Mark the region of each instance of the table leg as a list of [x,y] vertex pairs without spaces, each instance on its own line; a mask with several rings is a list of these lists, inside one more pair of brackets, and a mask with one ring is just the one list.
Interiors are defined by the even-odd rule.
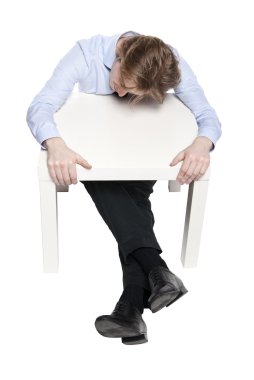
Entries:
[[181,187],[180,183],[175,180],[169,180],[168,183],[168,188],[169,192],[179,192],[181,191]]
[[200,180],[198,181],[194,181],[189,184],[186,212],[183,238],[182,247],[181,260],[184,267],[195,267],[197,266],[201,235],[204,216],[209,181],[204,181]]
[[51,272],[58,272],[58,266],[59,262],[58,253],[58,224],[57,201],[57,191],[61,189],[56,186],[52,181],[39,181],[40,193],[41,219],[42,235],[43,257],[43,271],[48,273]]

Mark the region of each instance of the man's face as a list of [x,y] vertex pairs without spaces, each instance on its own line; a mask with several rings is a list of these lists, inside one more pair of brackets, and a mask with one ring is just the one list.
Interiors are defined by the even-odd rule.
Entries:
[[116,92],[117,92],[120,97],[122,97],[128,93],[130,93],[134,95],[142,95],[142,93],[135,88],[135,84],[133,80],[127,79],[122,78],[120,70],[121,64],[121,58],[117,57],[112,66],[111,73],[110,71],[109,83],[111,88]]

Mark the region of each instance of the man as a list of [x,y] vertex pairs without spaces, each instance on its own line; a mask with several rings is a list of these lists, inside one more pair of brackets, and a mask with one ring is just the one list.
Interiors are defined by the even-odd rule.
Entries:
[[[130,103],[136,103],[148,96],[162,104],[167,91],[173,89],[176,95],[194,113],[198,126],[198,135],[192,144],[178,154],[169,165],[173,166],[183,160],[177,179],[182,184],[188,184],[204,175],[210,163],[210,154],[221,135],[221,125],[215,111],[208,102],[189,65],[179,54],[176,49],[156,37],[142,35],[132,31],[112,36],[97,35],[77,42],[71,50],[61,59],[52,76],[32,102],[27,113],[27,122],[33,135],[41,146],[48,151],[48,167],[52,180],[57,184],[77,184],[76,163],[90,170],[92,165],[84,158],[69,148],[61,137],[53,120],[53,114],[66,102],[76,82],[79,86],[79,90],[87,93],[104,94],[116,93],[121,97],[132,93]],[[154,219],[149,198],[156,180],[154,181],[81,181],[93,200],[100,214],[118,242],[119,254],[123,271],[123,283],[124,289],[112,313],[98,317],[95,322],[95,327],[100,334],[107,337],[121,337],[124,344],[135,344],[147,342],[147,328],[142,316],[144,308],[150,308],[152,312],[156,312],[170,305],[187,292],[181,280],[171,272],[160,255],[162,251],[153,231]]]

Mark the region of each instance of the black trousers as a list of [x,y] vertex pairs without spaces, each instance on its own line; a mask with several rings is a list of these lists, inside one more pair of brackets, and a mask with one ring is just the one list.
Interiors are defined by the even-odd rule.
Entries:
[[133,181],[126,181],[80,181],[85,187],[94,202],[97,209],[114,236],[118,244],[118,248],[123,274],[123,285],[124,289],[128,284],[135,284],[143,287],[148,290],[150,290],[148,279],[142,268],[134,258],[129,254],[133,251],[141,247],[149,247],[156,248],[159,254],[163,253],[159,245],[153,230],[155,220],[151,208],[151,204],[149,197],[153,191],[153,187],[157,180]]

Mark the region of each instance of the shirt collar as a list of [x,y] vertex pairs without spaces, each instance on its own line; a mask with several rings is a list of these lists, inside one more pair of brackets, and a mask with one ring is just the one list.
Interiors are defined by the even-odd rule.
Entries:
[[119,38],[126,33],[131,32],[137,35],[139,35],[140,34],[132,31],[128,31],[126,32],[112,36],[106,44],[106,45],[104,49],[104,56],[103,61],[104,65],[110,69],[111,70],[113,63],[115,60],[116,56],[115,52],[117,43]]

